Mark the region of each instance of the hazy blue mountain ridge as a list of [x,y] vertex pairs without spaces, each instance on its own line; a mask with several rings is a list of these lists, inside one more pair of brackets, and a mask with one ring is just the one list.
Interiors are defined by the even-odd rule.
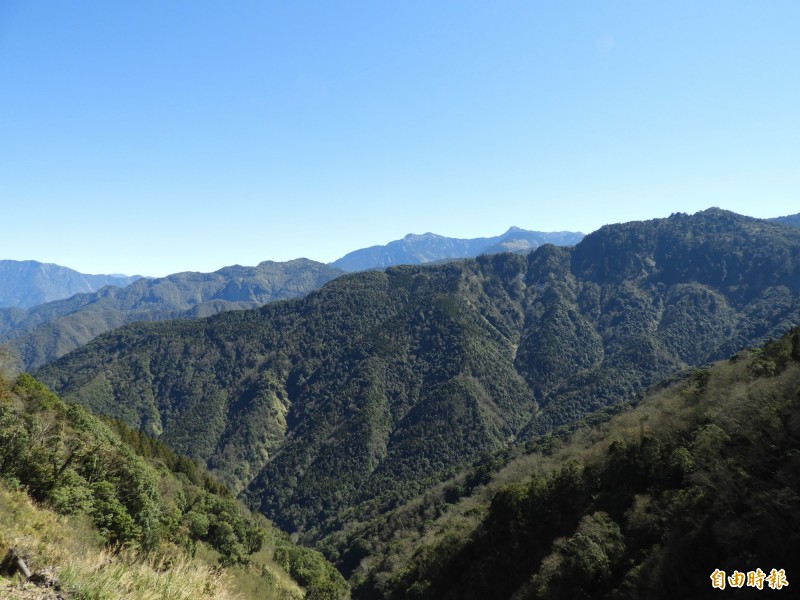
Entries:
[[583,233],[567,232],[543,232],[529,231],[515,227],[511,228],[503,234],[495,237],[466,239],[452,238],[431,233],[406,235],[402,240],[396,240],[384,245],[379,245],[353,251],[330,264],[335,267],[350,272],[382,268],[404,264],[423,264],[448,259],[473,258],[481,254],[491,254],[503,252],[528,252],[546,243],[561,245],[574,245],[583,238]]
[[[203,317],[230,310],[254,308],[272,300],[291,298],[314,290],[341,272],[335,263],[329,265],[331,272],[316,279],[287,284],[286,289],[276,289],[283,285],[275,268],[268,274],[268,265],[281,264],[267,261],[255,268],[236,266],[226,267],[214,273],[180,273],[154,279],[122,292],[113,290],[81,289],[80,293],[51,302],[36,302],[34,306],[12,306],[0,309],[0,343],[7,342],[15,365],[24,369],[34,369],[84,344],[101,333],[131,322]],[[413,264],[443,261],[485,253],[512,252],[526,252],[547,241],[566,244],[576,243],[583,234],[532,232],[513,227],[501,236],[464,240],[443,237],[432,234],[408,235],[405,239],[376,249],[390,248],[394,258],[387,261],[374,252],[376,248],[358,250],[339,260],[351,265],[363,263],[354,270],[367,270],[382,264]],[[10,296],[20,296],[26,293],[13,277],[0,278],[0,285],[4,282]],[[41,265],[45,271],[71,270],[55,265]],[[306,264],[319,268],[319,263],[308,260]],[[120,279],[119,284],[124,286],[128,281]],[[301,264],[291,260],[287,265]],[[358,256],[371,257],[363,261]]]
[[[272,293],[258,277],[251,281],[246,267],[233,266],[222,269],[213,274],[183,273],[157,279],[153,290],[145,283],[121,294],[111,290],[96,294],[83,294],[28,310],[16,307],[0,308],[0,342],[14,340],[10,346],[20,368],[33,369],[85,343],[100,333],[121,325],[140,320],[162,320],[185,317],[201,317],[229,310],[253,308],[273,299],[288,298],[305,293],[327,281],[331,277],[321,277],[315,282],[304,282],[294,290]],[[571,246],[581,240],[584,234],[567,232],[534,232],[512,227],[506,233],[492,238],[456,239],[431,234],[417,235],[410,234],[403,239],[381,246],[357,250],[331,264],[348,270],[379,268],[395,264],[441,263],[459,258],[504,252],[526,253],[543,243]],[[775,218],[771,221],[792,224],[800,215]],[[220,288],[219,277],[232,279]]]
[[26,261],[0,260],[0,307],[10,307],[27,308],[48,302],[67,298],[79,293],[91,293],[107,285],[124,286],[141,278],[141,276],[109,275],[96,275],[84,274],[62,266],[30,260]]

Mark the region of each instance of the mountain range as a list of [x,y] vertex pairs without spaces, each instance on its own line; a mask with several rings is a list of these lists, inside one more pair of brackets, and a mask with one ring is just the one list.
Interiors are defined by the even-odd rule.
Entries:
[[[446,237],[431,233],[419,235],[409,234],[402,239],[380,245],[353,251],[328,265],[347,272],[384,268],[401,264],[422,264],[460,258],[474,258],[481,254],[492,254],[505,252],[526,253],[546,243],[557,245],[576,245],[585,235],[575,232],[538,232],[512,227],[503,234],[496,237],[464,239]],[[108,275],[87,275],[62,266],[31,261],[0,260],[0,307],[28,308],[81,293],[90,293],[108,285],[123,287],[141,278],[140,276]],[[768,220],[794,226],[800,226],[800,213]],[[216,273],[222,273],[227,269],[222,269]]]
[[[510,251],[525,252],[546,240],[558,244],[576,243],[583,234],[532,232],[513,227],[501,237],[462,240],[427,234],[420,236],[409,235],[402,243],[402,253],[396,250],[394,241],[385,247],[385,256],[376,255],[372,261],[368,250],[358,251],[327,266],[303,258],[283,263],[267,261],[255,267],[232,266],[210,273],[186,272],[159,278],[140,279],[130,287],[103,289],[29,307],[0,308],[0,344],[5,342],[16,367],[28,370],[36,368],[86,343],[101,333],[130,322],[204,317],[218,312],[253,308],[271,301],[301,296],[342,273],[335,263],[362,264],[364,270],[380,267],[385,260],[415,263]],[[27,270],[28,277],[9,278],[5,283],[8,294],[35,298],[44,292],[38,270]],[[53,271],[60,269],[70,273],[76,272],[53,265],[43,265]],[[126,282],[121,279],[115,285],[124,286]]]
[[379,245],[353,251],[330,264],[334,267],[350,272],[384,268],[404,264],[422,264],[451,259],[472,258],[482,254],[493,254],[507,252],[526,253],[546,243],[558,245],[575,245],[585,236],[581,233],[571,232],[538,232],[512,227],[508,231],[496,237],[466,239],[452,238],[430,233],[420,235],[408,234],[401,240],[396,240],[384,245]]
[[141,278],[140,276],[111,275],[89,275],[58,265],[30,260],[24,261],[0,260],[0,307],[11,307],[26,308],[72,296],[79,293],[92,293],[105,286],[125,286]]
[[181,452],[200,460],[256,508],[309,543],[321,544],[341,566],[361,560],[346,532],[360,523],[380,518],[473,463],[625,400],[634,400],[643,389],[692,365],[701,365],[782,334],[800,322],[800,230],[712,208],[700,213],[603,227],[572,247],[544,246],[526,255],[501,254],[430,266],[405,266],[341,276],[305,297],[205,319],[129,325],[107,333],[37,372],[38,376],[67,399],[140,428]]
[[271,301],[297,297],[316,289],[343,272],[325,265],[304,258],[282,263],[266,261],[255,267],[231,266],[212,273],[184,272],[161,278],[140,279],[125,287],[107,286],[93,293],[78,294],[69,298],[39,305],[28,309],[12,308],[0,309],[0,340],[25,370],[30,370],[57,358],[86,343],[101,333],[131,322],[203,317],[219,312],[257,307]]

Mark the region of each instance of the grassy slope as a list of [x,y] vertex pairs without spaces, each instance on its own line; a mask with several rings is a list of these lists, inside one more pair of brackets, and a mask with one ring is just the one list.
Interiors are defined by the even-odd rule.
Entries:
[[[23,490],[13,491],[0,482],[0,549],[15,547],[34,572],[57,580],[61,589],[76,598],[104,598],[135,599],[148,597],[173,599],[214,598],[222,600],[240,598],[229,573],[221,573],[210,565],[182,554],[175,554],[168,569],[163,568],[166,555],[157,558],[141,559],[130,553],[114,553],[102,544],[95,528],[86,518],[62,516],[40,505],[35,504]],[[0,595],[4,598],[22,594],[26,589],[33,593],[33,584],[24,585],[19,577],[7,579],[0,578]]]

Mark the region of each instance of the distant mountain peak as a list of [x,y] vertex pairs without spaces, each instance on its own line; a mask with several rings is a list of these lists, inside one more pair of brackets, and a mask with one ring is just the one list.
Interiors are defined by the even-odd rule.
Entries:
[[557,232],[553,233],[530,231],[512,225],[505,233],[498,236],[482,238],[452,238],[429,232],[422,234],[409,233],[400,240],[395,240],[384,245],[379,245],[353,251],[329,265],[350,272],[374,269],[379,269],[402,264],[423,264],[452,259],[474,258],[482,254],[493,254],[505,252],[526,253],[545,243],[570,246],[576,244],[584,237],[582,233],[572,232]]
[[410,233],[403,237],[403,241],[410,241],[427,239],[436,238],[441,238],[442,236],[435,234],[431,232],[425,232],[427,233],[419,234]]

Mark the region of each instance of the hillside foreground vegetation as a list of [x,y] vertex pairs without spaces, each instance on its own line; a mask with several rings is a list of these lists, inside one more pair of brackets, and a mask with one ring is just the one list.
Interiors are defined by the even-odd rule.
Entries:
[[102,422],[83,408],[65,403],[28,374],[22,374],[13,381],[0,380],[0,555],[13,547],[35,574],[26,585],[18,577],[0,578],[0,597],[29,597],[34,584],[51,588],[66,599],[149,598],[189,599],[302,598],[337,599],[349,596],[342,576],[317,552],[297,546],[262,517],[249,514],[224,487],[187,458],[177,456],[165,446],[115,421]]

